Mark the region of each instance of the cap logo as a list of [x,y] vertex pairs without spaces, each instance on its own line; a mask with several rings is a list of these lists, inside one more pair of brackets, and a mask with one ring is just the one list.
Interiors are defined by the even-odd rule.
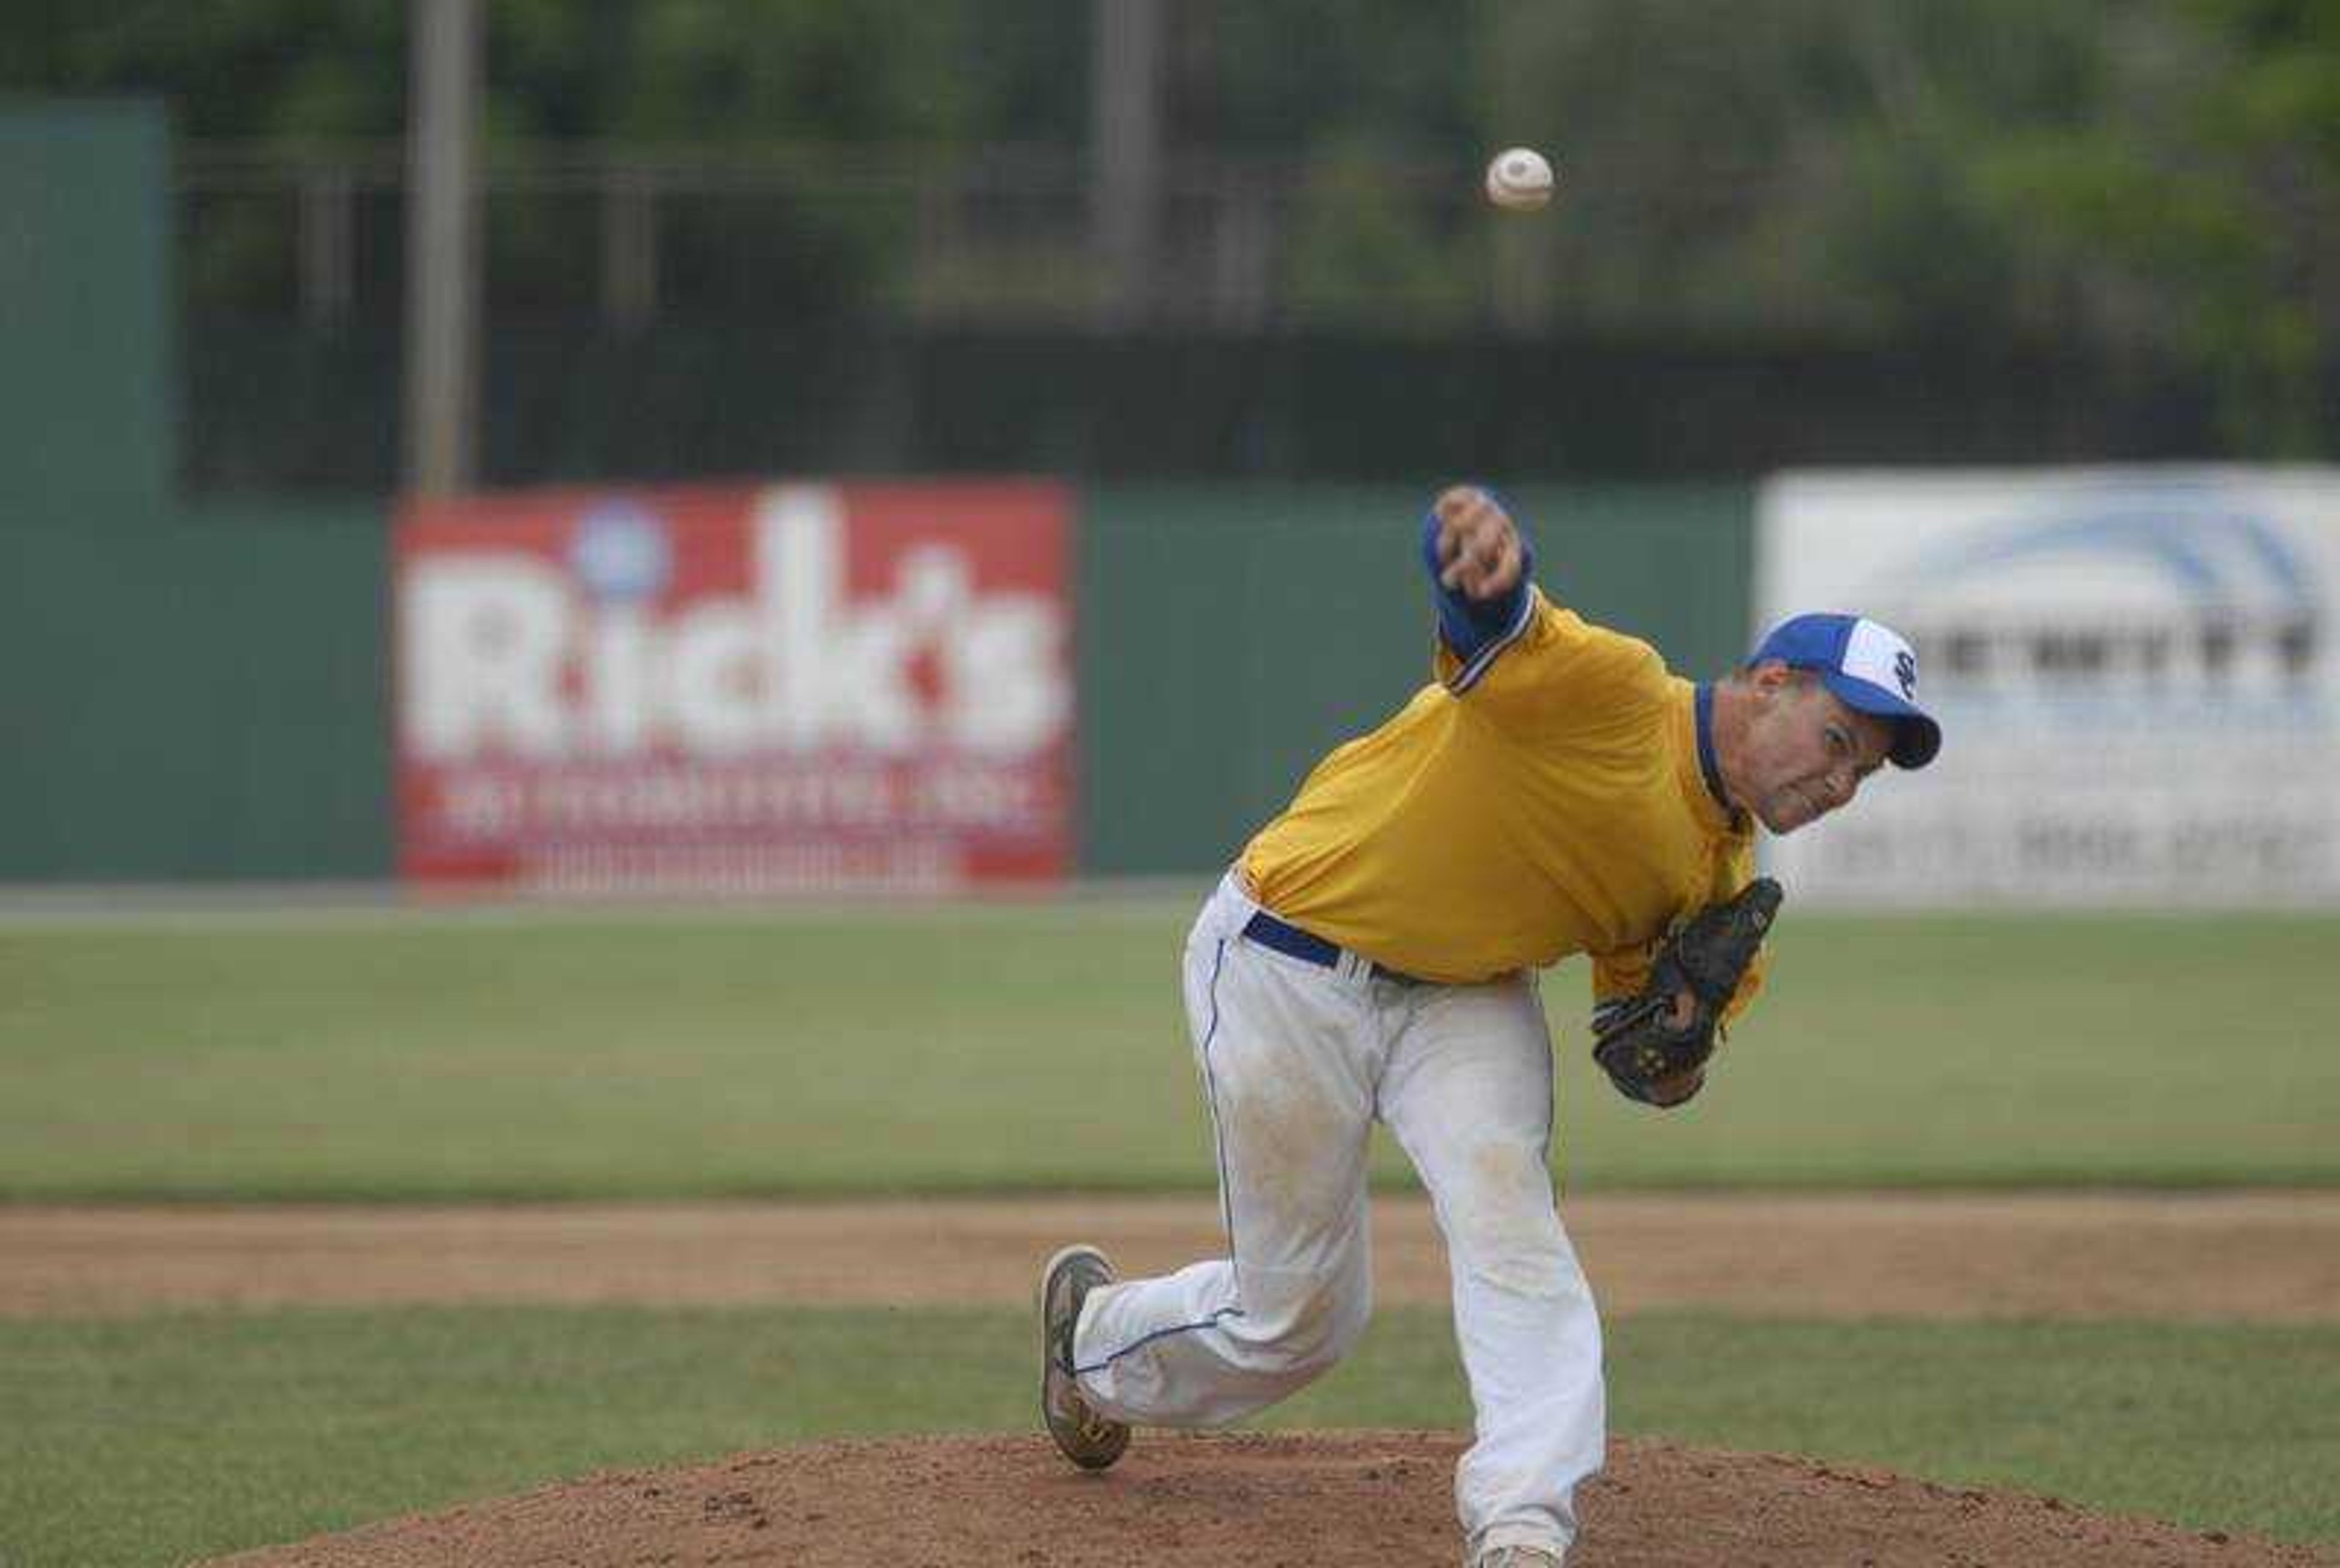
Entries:
[[1918,673],[1914,653],[1905,650],[1897,654],[1894,662],[1894,674],[1905,700],[1913,700]]

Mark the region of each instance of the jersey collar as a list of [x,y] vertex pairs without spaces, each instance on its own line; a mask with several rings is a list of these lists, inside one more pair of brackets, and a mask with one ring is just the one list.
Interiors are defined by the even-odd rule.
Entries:
[[1695,687],[1694,711],[1697,756],[1703,781],[1712,799],[1726,810],[1731,809],[1731,804],[1720,772],[1713,744],[1712,725],[1714,690],[1712,682],[1701,682]]
[[1680,683],[1674,727],[1676,769],[1681,792],[1691,812],[1706,829],[1716,834],[1744,832],[1749,826],[1745,814],[1733,809],[1722,786],[1712,742],[1712,685],[1684,682]]

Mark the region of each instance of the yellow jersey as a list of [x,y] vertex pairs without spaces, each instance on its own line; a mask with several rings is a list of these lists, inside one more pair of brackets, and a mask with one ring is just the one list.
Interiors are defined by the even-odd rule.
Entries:
[[[1238,861],[1253,897],[1284,920],[1403,974],[1440,983],[1474,983],[1584,953],[1592,957],[1596,1000],[1632,995],[1646,982],[1656,945],[1681,918],[1740,891],[1753,877],[1752,824],[1720,802],[1700,759],[1700,689],[1672,674],[1648,643],[1590,624],[1529,587],[1517,627],[1465,661],[1441,637],[1433,664],[1437,679],[1380,728],[1332,751],[1309,775],[1290,807],[1253,838]],[[1734,1016],[1760,986],[1760,958],[1728,1010]]]

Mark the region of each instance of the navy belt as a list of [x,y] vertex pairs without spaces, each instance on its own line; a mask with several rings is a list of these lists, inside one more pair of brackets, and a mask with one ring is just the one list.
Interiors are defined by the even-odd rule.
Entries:
[[[1344,952],[1338,946],[1261,909],[1251,916],[1242,933],[1249,940],[1319,967],[1329,968],[1336,967]],[[1370,966],[1373,976],[1403,986],[1415,986],[1424,982],[1375,962]]]

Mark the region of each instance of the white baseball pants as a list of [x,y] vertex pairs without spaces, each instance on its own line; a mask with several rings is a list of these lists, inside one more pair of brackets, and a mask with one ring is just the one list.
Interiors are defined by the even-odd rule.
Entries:
[[1548,1032],[1532,977],[1468,987],[1400,984],[1346,952],[1329,968],[1254,943],[1241,934],[1257,907],[1231,873],[1202,911],[1185,948],[1185,989],[1191,1032],[1215,1126],[1228,1256],[1100,1289],[1087,1298],[1074,1346],[1081,1392],[1104,1414],[1134,1424],[1196,1427],[1234,1423],[1290,1394],[1332,1366],[1353,1345],[1371,1313],[1365,1168],[1372,1122],[1387,1124],[1425,1182],[1450,1255],[1455,1327],[1476,1413],[1476,1441],[1457,1467],[1457,1506],[1471,1557],[1514,1543],[1564,1549],[1575,1537],[1574,1489],[1601,1465],[1605,1419],[1599,1325],[1588,1285],[1556,1213],[1546,1160],[1552,1128],[1552,1058]]

